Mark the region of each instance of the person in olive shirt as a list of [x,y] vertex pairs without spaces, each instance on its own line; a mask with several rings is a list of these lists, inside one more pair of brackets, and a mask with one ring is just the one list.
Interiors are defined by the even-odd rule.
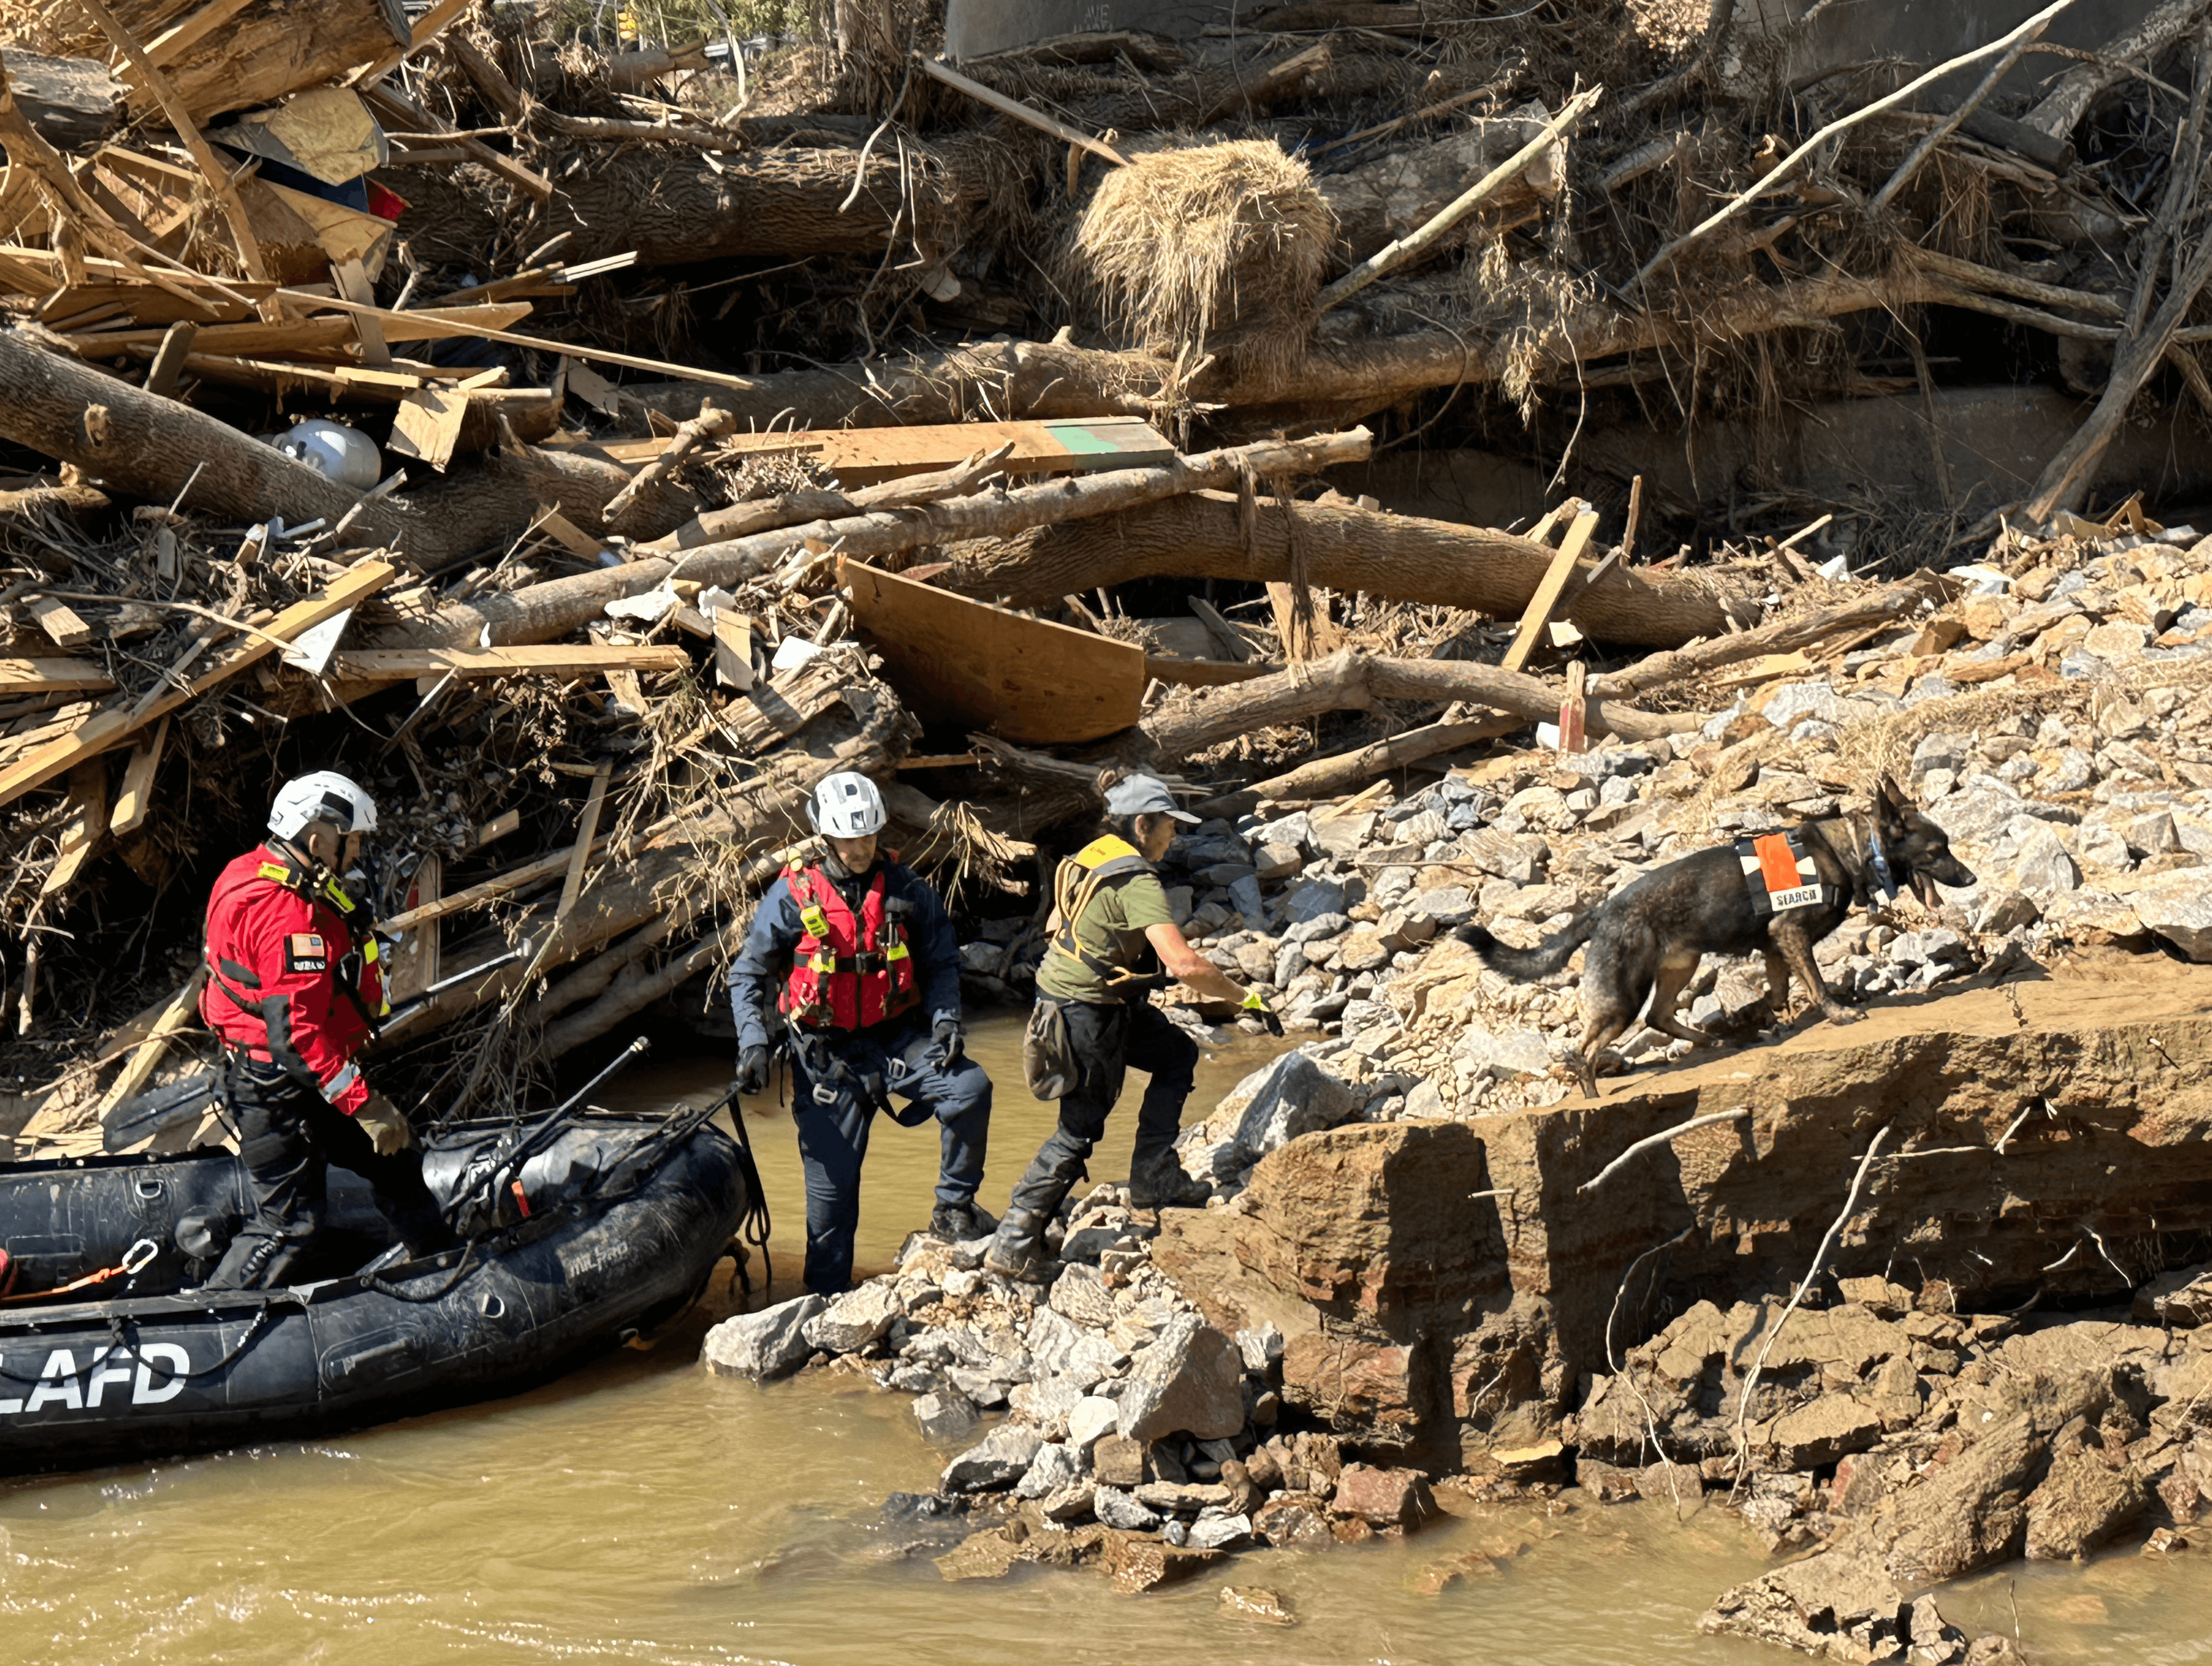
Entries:
[[1234,982],[1188,942],[1176,924],[1155,864],[1168,851],[1180,824],[1197,824],[1199,818],[1176,809],[1164,783],[1139,774],[1113,783],[1106,793],[1107,824],[1101,836],[1060,867],[1055,885],[1057,929],[1037,974],[1037,1004],[1027,1042],[1033,1091],[1060,1101],[1059,1123],[1018,1183],[984,1263],[992,1271],[1018,1278],[1037,1278],[1049,1265],[1044,1231],[1079,1178],[1132,1066],[1150,1076],[1139,1110],[1129,1184],[1132,1205],[1139,1208],[1201,1206],[1208,1191],[1183,1172],[1173,1148],[1199,1055],[1196,1043],[1149,1002],[1152,991],[1179,981],[1202,994],[1237,1004],[1280,1035],[1281,1024],[1258,994]]

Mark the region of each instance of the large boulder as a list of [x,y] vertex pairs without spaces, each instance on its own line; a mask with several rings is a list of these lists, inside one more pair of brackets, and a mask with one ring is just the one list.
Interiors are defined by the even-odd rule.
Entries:
[[2054,1459],[2045,1479],[2027,1500],[2025,1554],[2031,1560],[2081,1560],[2139,1516],[2145,1505],[2148,1490],[2141,1474],[2124,1462],[2116,1466],[2098,1449],[2083,1447]]
[[1221,1102],[1206,1126],[1211,1137],[1232,1141],[1231,1164],[1241,1170],[1302,1134],[1340,1125],[1359,1111],[1364,1097],[1301,1049],[1286,1053],[1242,1080]]
[[1198,1438],[1224,1438],[1240,1432],[1245,1423],[1242,1359],[1232,1340],[1192,1314],[1174,1319],[1142,1356],[1120,1396],[1119,1433],[1125,1438],[1146,1443],[1172,1433],[1184,1433]]
[[1758,1639],[1854,1666],[1910,1658],[1956,1660],[1963,1653],[1966,1637],[1944,1622],[1929,1596],[1910,1602],[1877,1560],[1826,1552],[1769,1572],[1724,1593],[1698,1623],[1701,1633]]
[[994,1490],[1012,1486],[1026,1474],[1045,1443],[1036,1429],[1016,1423],[1003,1423],[991,1431],[980,1444],[955,1457],[941,1474],[940,1487],[946,1493]]
[[763,1380],[785,1375],[802,1365],[816,1349],[805,1333],[805,1326],[830,1306],[826,1298],[811,1293],[754,1313],[738,1315],[711,1328],[704,1341],[702,1358],[708,1370],[720,1375]]
[[2145,877],[2128,894],[2127,900],[2139,921],[2154,935],[2172,945],[2192,962],[2212,962],[2212,867],[2200,866],[2171,870]]

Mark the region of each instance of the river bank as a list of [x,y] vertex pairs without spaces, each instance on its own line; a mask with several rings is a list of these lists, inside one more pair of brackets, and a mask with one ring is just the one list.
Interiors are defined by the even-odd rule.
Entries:
[[[1676,1526],[1667,1507],[1646,1502],[1599,1507],[1572,1490],[1551,1503],[1496,1505],[1395,1543],[1248,1554],[1225,1575],[1132,1600],[1097,1578],[1035,1570],[1004,1581],[946,1584],[927,1559],[885,1560],[879,1506],[890,1493],[928,1490],[945,1458],[916,1431],[907,1400],[823,1371],[762,1387],[711,1378],[695,1365],[700,1332],[731,1298],[718,1287],[702,1314],[648,1352],[627,1351],[535,1394],[346,1437],[137,1469],[12,1482],[0,1491],[0,1631],[23,1666],[92,1661],[294,1663],[311,1631],[331,1657],[365,1666],[611,1660],[666,1666],[774,1660],[833,1666],[902,1657],[1006,1666],[1035,1659],[1040,1600],[1051,1603],[1055,1651],[1075,1666],[1112,1666],[1152,1651],[1342,1665],[1463,1661],[1474,1644],[1499,1666],[1638,1666],[1650,1661],[1751,1666],[1789,1658],[1753,1642],[1698,1636],[1694,1621],[1716,1593],[1768,1566],[1765,1547],[1742,1521],[1710,1506]],[[2143,1559],[2127,1546],[2081,1566],[2019,1565],[1944,1589],[1944,1614],[1966,1630],[2009,1632],[2016,1598],[2028,1657],[2043,1666],[2119,1659],[2179,1666],[2212,1630],[2212,1558]],[[934,1167],[933,1141],[884,1138],[873,1151],[860,1230],[863,1266],[908,1229]],[[798,1166],[787,1122],[771,1114],[752,1119],[755,1145],[794,1268]],[[1274,1590],[1299,1622],[1288,1634],[1222,1610],[1221,1584]],[[714,1091],[722,1065],[711,1060],[629,1083],[632,1096]],[[1008,1152],[1042,1134],[1042,1106],[1010,1095],[997,1128]],[[1419,1589],[1429,1570],[1480,1555],[1492,1567],[1431,1596]],[[1001,1069],[1018,1031],[998,1018],[979,1025],[978,1048]]]

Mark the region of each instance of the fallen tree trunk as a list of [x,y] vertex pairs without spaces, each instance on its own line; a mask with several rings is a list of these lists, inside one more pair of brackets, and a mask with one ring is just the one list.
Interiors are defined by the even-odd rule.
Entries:
[[1379,776],[1426,759],[1513,733],[1534,720],[1516,714],[1504,714],[1462,721],[1443,721],[1425,726],[1352,751],[1314,759],[1291,770],[1259,781],[1233,797],[1279,801],[1328,799],[1354,789]]
[[[487,454],[468,467],[412,483],[404,492],[374,502],[246,434],[178,401],[152,394],[13,331],[0,331],[0,436],[75,466],[123,496],[167,503],[191,483],[182,508],[248,523],[278,516],[294,526],[320,518],[333,525],[350,513],[358,544],[384,544],[426,568],[442,567],[512,539],[530,524],[541,505],[556,502],[586,531],[602,531],[601,510],[630,480],[620,465],[579,452],[533,448]],[[696,505],[689,495],[658,489],[641,495],[623,524],[647,536],[682,523]]]
[[721,959],[734,957],[744,939],[750,921],[734,919],[716,931],[711,931],[658,967],[649,970],[635,963],[623,966],[605,990],[592,1004],[544,1028],[542,1043],[548,1057],[558,1057],[599,1037],[650,1004],[673,993],[694,976]]
[[[943,353],[746,377],[750,388],[720,384],[671,409],[672,416],[690,416],[707,392],[743,421],[761,427],[781,415],[797,427],[874,426],[1152,413],[1155,404],[1176,396],[1243,410],[1321,406],[1354,413],[1377,410],[1428,390],[1497,380],[1505,358],[1481,340],[1438,329],[1314,348],[1297,364],[1234,376],[1220,367],[1189,383],[1177,383],[1174,364],[1140,352],[1117,352],[1054,343],[985,343]],[[1708,299],[1680,316],[1592,308],[1546,331],[1534,344],[1540,375],[1571,374],[1604,356],[1660,348],[1675,350],[1816,324],[1850,313],[1935,302],[1977,307],[1984,299],[1962,282],[1916,269],[1883,276],[1822,277],[1771,286],[1752,285]]]
[[665,556],[593,571],[442,609],[430,621],[385,631],[380,647],[423,646],[477,639],[488,629],[493,646],[546,641],[600,615],[607,601],[650,590],[677,576],[709,585],[731,586],[752,578],[804,544],[836,549],[848,560],[985,536],[1002,538],[1071,516],[1101,514],[1200,488],[1234,483],[1247,467],[1264,475],[1304,474],[1367,456],[1372,436],[1359,429],[1349,433],[1226,449],[1152,468],[1119,471],[806,524],[697,547],[678,556]]
[[1953,582],[1924,572],[1856,599],[1763,628],[1723,637],[1677,651],[1656,654],[1620,670],[1591,678],[1588,691],[1591,696],[1621,698],[1701,675],[1725,666],[1807,648],[1832,636],[1911,616],[1923,604],[1942,594]]
[[84,152],[108,138],[125,120],[126,88],[115,78],[105,63],[92,58],[47,57],[11,47],[5,51],[5,73],[18,104],[33,129],[58,150]]
[[[1337,710],[1369,708],[1378,700],[1405,700],[1439,705],[1461,700],[1527,720],[1555,720],[1563,697],[1559,688],[1540,678],[1473,662],[1386,658],[1346,649],[1317,662],[1263,678],[1198,692],[1193,698],[1164,707],[1138,727],[1138,744],[1159,762],[1178,762],[1244,733]],[[1588,708],[1587,733],[1610,733],[1632,741],[1697,729],[1706,720],[1704,714],[1650,714],[1615,702],[1592,700]]]
[[[989,544],[963,544],[946,551],[956,565],[939,583],[965,594],[1020,607],[1048,605],[1065,595],[1154,575],[1287,581],[1292,574],[1291,522],[1279,500],[1262,500],[1255,537],[1248,546],[1234,496],[1211,492],[1189,495],[1109,517],[1051,526]],[[1297,504],[1296,540],[1307,583],[1346,593],[1365,591],[1397,599],[1451,605],[1504,617],[1518,617],[1536,590],[1556,552],[1513,534],[1331,502]],[[1759,617],[1757,597],[1725,589],[1714,579],[1696,573],[1660,581],[1617,568],[1573,599],[1565,614],[1584,634],[1604,641],[1668,647],[1727,632],[1730,619],[1752,623]]]
[[673,144],[587,145],[544,158],[544,171],[560,183],[550,199],[531,204],[529,225],[513,233],[520,245],[531,247],[567,233],[562,258],[573,263],[635,251],[642,267],[737,258],[879,254],[894,237],[951,247],[991,205],[994,181],[1006,171],[980,155],[982,136],[955,135],[920,151],[910,141],[903,156],[886,143],[861,160],[858,149],[788,148],[750,151],[708,164],[696,147]]
[[848,493],[810,487],[705,512],[667,535],[636,546],[632,554],[667,555],[817,520],[832,520],[873,510],[918,505],[966,494],[994,472],[1013,447],[1012,441],[993,452],[981,453],[949,469],[884,481]]

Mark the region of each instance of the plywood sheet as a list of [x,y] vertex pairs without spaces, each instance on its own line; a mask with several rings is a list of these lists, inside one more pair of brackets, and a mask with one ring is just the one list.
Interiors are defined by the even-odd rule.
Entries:
[[884,659],[887,676],[908,703],[923,715],[968,724],[1011,741],[1033,745],[1081,743],[1115,733],[1138,722],[1146,679],[1145,654],[1136,645],[1027,617],[849,561],[841,568],[855,619]]

